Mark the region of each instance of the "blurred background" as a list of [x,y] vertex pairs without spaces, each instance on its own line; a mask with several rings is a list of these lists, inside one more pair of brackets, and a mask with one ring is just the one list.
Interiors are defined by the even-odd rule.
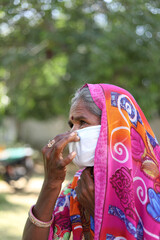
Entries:
[[[20,240],[29,207],[35,203],[43,180],[43,163],[40,148],[57,134],[68,130],[67,121],[70,102],[72,96],[76,89],[86,83],[108,83],[117,85],[126,89],[131,92],[141,107],[152,127],[158,140],[160,141],[160,56],[160,0],[149,0],[145,1],[139,0],[88,0],[11,0],[0,0],[0,7],[0,235],[3,240]],[[71,179],[76,168],[71,164],[68,168],[68,172],[65,184]]]

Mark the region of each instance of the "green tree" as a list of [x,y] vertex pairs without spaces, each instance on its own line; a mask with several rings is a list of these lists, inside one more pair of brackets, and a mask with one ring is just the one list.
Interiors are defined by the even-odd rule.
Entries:
[[159,95],[160,82],[159,78],[160,72],[159,64],[160,30],[159,24],[160,20],[160,0],[151,1],[131,0],[124,1],[108,0],[89,1],[81,0],[36,0],[32,1],[22,0],[3,0],[0,4],[0,43],[1,41],[0,55],[1,67],[0,72],[6,72],[5,76],[0,76],[4,86],[7,86],[10,103],[6,108],[6,113],[22,118],[30,116],[38,118],[46,118],[60,114],[66,114],[68,110],[70,97],[76,89],[86,82],[91,83],[98,83],[102,82],[114,84],[124,87],[133,94],[147,116],[151,117],[160,112],[160,93]]

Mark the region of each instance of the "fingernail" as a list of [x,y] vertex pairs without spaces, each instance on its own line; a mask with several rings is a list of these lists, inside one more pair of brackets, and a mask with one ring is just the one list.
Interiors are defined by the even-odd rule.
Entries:
[[74,150],[71,154],[71,157],[75,157],[76,156],[76,152]]
[[75,132],[73,132],[69,135],[72,136],[73,136],[77,133]]

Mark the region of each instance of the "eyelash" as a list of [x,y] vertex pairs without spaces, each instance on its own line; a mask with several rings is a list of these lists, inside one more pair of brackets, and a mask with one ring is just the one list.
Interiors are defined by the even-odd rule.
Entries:
[[83,126],[81,125],[86,124],[86,122],[82,120],[80,120],[80,125]]
[[[85,124],[86,124],[88,123],[83,120],[80,120],[79,122],[81,127],[82,126]],[[74,125],[72,122],[69,122],[69,127],[72,129]]]

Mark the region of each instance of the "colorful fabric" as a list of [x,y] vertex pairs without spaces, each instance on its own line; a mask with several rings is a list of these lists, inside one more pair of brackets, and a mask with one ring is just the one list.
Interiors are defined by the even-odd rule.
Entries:
[[66,186],[57,200],[56,205],[54,211],[54,221],[50,229],[50,232],[48,240],[52,240],[52,239],[56,240],[61,239],[68,240],[70,237],[71,229],[70,212],[69,213],[70,205],[70,200],[71,188],[71,184],[67,185],[69,186]]
[[93,228],[94,223],[93,223],[94,221],[84,208],[80,205],[77,199],[77,196],[75,190],[76,185],[77,187],[77,182],[83,170],[79,170],[74,177],[72,184],[72,188],[70,200],[70,213],[73,236],[73,239],[76,240],[80,240],[84,238],[84,239],[88,239],[92,240],[94,236],[94,226]]
[[129,240],[142,239],[151,240],[160,239],[160,170],[159,166],[160,162],[160,147],[143,113],[138,105],[132,95],[125,90],[115,86],[106,84],[98,84],[94,85],[90,84],[89,87],[94,102],[102,109],[101,130],[96,149],[94,165],[95,193],[95,240],[114,239],[125,239]]
[[74,240],[79,240],[85,237],[85,239],[106,240],[153,240],[160,239],[160,147],[143,113],[133,97],[130,93],[123,89],[109,84],[88,84],[91,95],[94,101],[102,111],[100,136],[99,137],[95,152],[94,167],[95,195],[95,213],[94,222],[92,218],[83,219],[83,210],[78,203],[75,191],[76,184],[80,173],[76,175],[72,183],[70,195],[68,202],[67,219],[71,219],[68,233],[72,228]]
[[77,187],[77,182],[83,170],[79,170],[75,175],[72,184],[67,185],[62,192],[58,198],[56,204],[54,212],[54,221],[50,229],[50,232],[48,240],[62,240],[60,239],[68,240],[70,237],[71,230],[73,233],[73,239],[78,240],[84,239],[88,239],[92,240],[94,235],[94,219],[90,216],[85,214],[85,209],[83,209],[80,205],[77,200],[77,196],[75,190],[76,185]]

